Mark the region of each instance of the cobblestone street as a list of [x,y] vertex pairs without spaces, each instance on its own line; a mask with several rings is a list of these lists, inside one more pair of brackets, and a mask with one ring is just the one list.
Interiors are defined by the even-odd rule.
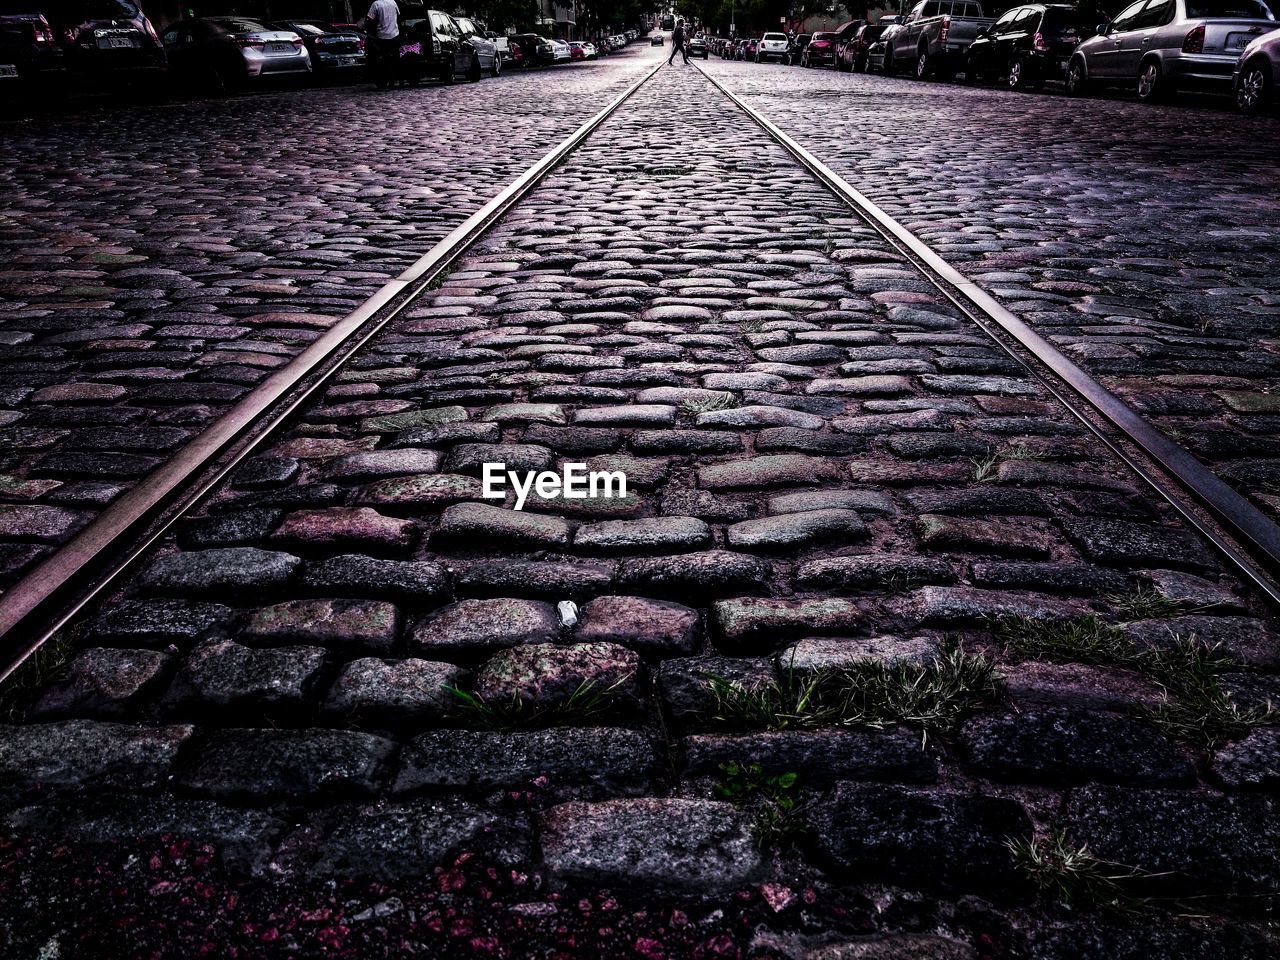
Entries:
[[[1280,875],[1280,652],[1273,611],[1175,511],[898,251],[731,103],[695,66],[663,68],[333,378],[324,392],[20,672],[0,738],[0,954],[6,957],[522,957],[1011,960],[1251,960],[1274,956]],[[335,89],[82,115],[3,127],[18,159],[1,166],[0,395],[5,423],[0,555],[10,583],[653,66],[660,51],[644,49],[586,70],[490,83],[385,93],[386,146],[343,134],[369,124],[365,91]],[[1276,384],[1280,233],[1275,117],[1042,96],[715,60],[702,65],[1272,513],[1279,511]],[[484,498],[483,465],[558,472],[569,462],[626,475],[628,496]],[[315,141],[272,140],[273,118],[287,109]],[[1113,138],[1140,124],[1159,151],[1135,152]]]

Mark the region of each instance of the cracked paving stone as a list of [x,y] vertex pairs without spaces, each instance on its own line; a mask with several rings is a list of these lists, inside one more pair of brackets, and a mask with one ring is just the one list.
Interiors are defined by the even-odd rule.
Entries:
[[461,655],[486,652],[501,647],[509,647],[519,644],[540,644],[554,641],[560,633],[560,622],[554,607],[549,603],[504,597],[489,599],[464,599],[445,607],[415,625],[409,635],[408,641],[411,652],[423,654]]
[[473,503],[460,503],[446,508],[432,537],[433,545],[438,541],[460,544],[464,548],[476,542],[500,544],[508,548],[566,548],[569,544],[573,529],[570,522],[560,517],[513,510],[491,504]]
[[260,643],[282,643],[293,641],[380,651],[390,650],[397,638],[400,624],[400,613],[393,604],[383,601],[335,599],[285,601],[253,612],[241,634],[243,638]]
[[219,604],[173,599],[139,601],[127,600],[111,606],[93,618],[86,626],[85,636],[95,642],[124,644],[139,643],[158,645],[176,643],[185,645],[208,636],[225,633],[238,614],[234,609]]
[[683,888],[702,892],[732,889],[754,879],[763,869],[763,862],[753,836],[748,816],[727,803],[702,800],[644,798],[565,803],[540,813],[539,828],[544,861],[552,876],[601,884],[627,883],[660,888]]
[[575,638],[580,642],[610,642],[624,645],[646,655],[662,657],[693,653],[697,648],[699,615],[696,610],[674,603],[632,596],[602,596],[592,600],[582,608]]
[[1088,559],[1108,566],[1131,567],[1168,566],[1178,568],[1206,569],[1214,566],[1211,556],[1198,538],[1186,530],[1147,525],[1123,520],[1098,520],[1076,519],[1066,522],[1067,533]]
[[369,507],[348,508],[335,507],[324,509],[299,511],[289,514],[275,531],[271,539],[284,545],[310,549],[345,549],[395,553],[401,553],[411,549],[417,539],[417,531],[412,521],[384,516]]
[[349,811],[311,851],[306,873],[324,876],[372,878],[387,882],[430,876],[462,853],[482,854],[501,863],[520,863],[528,858],[527,829],[519,829],[509,817],[465,801],[453,799],[429,799],[397,804],[378,804]]
[[185,725],[138,727],[118,723],[73,719],[58,722],[4,727],[0,739],[0,792],[17,795],[37,790],[53,789],[154,788],[167,777],[181,747],[193,735],[193,727]]
[[658,759],[649,740],[638,731],[608,727],[561,727],[537,731],[501,731],[438,730],[419,735],[404,748],[392,792],[405,793],[424,789],[517,787],[546,776],[551,790],[575,790],[584,786],[614,794],[634,793],[647,788],[658,771]]
[[773,567],[767,560],[726,551],[709,550],[685,555],[628,559],[623,561],[618,572],[619,585],[668,597],[703,601],[708,598],[741,592],[745,589],[762,589],[766,587]]
[[750,459],[704,466],[698,469],[699,485],[707,489],[745,489],[819,483],[836,479],[839,474],[838,466],[831,461],[800,455],[784,455],[758,456]]
[[394,514],[403,513],[411,517],[431,513],[454,504],[482,499],[482,483],[475,478],[449,474],[434,474],[392,478],[378,481],[363,487],[358,498],[358,503],[381,508],[385,512]]
[[767,775],[795,772],[805,785],[828,784],[835,780],[884,781],[907,783],[933,783],[937,778],[937,766],[931,755],[922,748],[919,737],[907,731],[806,731],[769,732],[744,735],[703,734],[686,737],[683,743],[688,774],[719,776],[722,763],[758,763]]
[[90,519],[88,514],[52,506],[0,504],[0,537],[13,540],[28,540],[50,543],[60,542],[85,525]]
[[187,791],[221,800],[259,801],[273,799],[305,800],[373,795],[382,782],[386,766],[397,749],[394,741],[361,732],[311,728],[300,730],[248,728],[212,730],[178,775],[178,783]]
[[780,669],[802,673],[833,669],[851,669],[870,661],[893,667],[901,665],[928,666],[940,655],[941,645],[936,639],[927,637],[876,636],[867,638],[841,637],[808,637],[800,640],[777,655]]
[[449,573],[441,564],[425,561],[393,560],[350,554],[307,563],[299,582],[306,590],[324,595],[339,595],[348,597],[392,600],[425,604],[448,597],[451,589]]
[[1088,782],[1179,786],[1194,782],[1195,770],[1183,753],[1156,729],[1134,718],[1065,709],[1024,709],[1016,714],[979,717],[968,722],[960,732],[960,741],[971,766],[984,775],[1005,782],[1065,784]]
[[1010,839],[1029,839],[1033,826],[1021,805],[1011,799],[980,794],[941,793],[890,785],[838,783],[829,797],[815,804],[810,817],[819,849],[835,868],[869,880],[880,880],[930,889],[978,889],[995,895],[1014,893],[1024,882],[1006,842]]
[[845,634],[857,631],[864,616],[853,601],[837,598],[784,599],[756,598],[736,598],[714,602],[712,609],[723,647],[728,652],[777,648],[787,641],[809,634]]
[[657,552],[668,553],[694,550],[712,543],[712,533],[707,524],[700,519],[689,517],[659,517],[633,520],[615,520],[586,524],[578,528],[574,540],[575,547],[587,552],[603,554]]
[[223,597],[241,592],[250,597],[280,590],[292,581],[302,562],[299,558],[287,553],[264,550],[252,547],[231,547],[179,553],[161,557],[152,562],[139,579],[140,585],[149,592],[184,596],[214,596]]
[[1211,765],[1214,773],[1226,786],[1235,789],[1258,789],[1274,792],[1280,791],[1280,727],[1260,727],[1249,732],[1247,736],[1218,750],[1213,756]]
[[168,696],[176,702],[214,707],[241,707],[264,708],[303,705],[325,665],[327,654],[323,647],[293,646],[256,649],[228,640],[214,640],[202,643],[193,649],[180,666]]
[[588,692],[601,698],[600,710],[608,712],[633,709],[638,703],[640,659],[635,652],[613,642],[584,642],[561,646],[549,643],[533,643],[510,647],[493,655],[476,671],[475,691],[482,700],[493,705],[520,703],[537,710],[553,710]]
[[453,664],[414,659],[390,661],[373,658],[362,658],[349,663],[330,687],[324,704],[326,711],[360,721],[402,723],[419,723],[439,721],[453,713],[459,705],[451,689],[460,686],[465,671]]
[[119,717],[127,713],[161,684],[167,674],[172,658],[164,653],[150,650],[93,647],[83,651],[70,664],[62,675],[46,688],[28,713],[29,718],[52,718],[71,715],[105,718]]
[[869,534],[864,522],[855,511],[842,509],[817,509],[743,521],[732,525],[726,531],[727,546],[740,550],[782,550],[833,541],[844,543],[865,540]]
[[1276,815],[1277,799],[1255,795],[1217,796],[1181,790],[1145,790],[1114,786],[1087,786],[1071,792],[1063,827],[1070,842],[1087,844],[1094,856],[1153,874],[1165,874],[1147,881],[1163,892],[1216,895],[1233,894],[1273,896],[1280,885],[1280,819]]
[[546,599],[580,599],[607,592],[613,582],[614,570],[608,563],[504,560],[476,562],[456,572],[459,592],[479,596],[506,596],[518,592]]

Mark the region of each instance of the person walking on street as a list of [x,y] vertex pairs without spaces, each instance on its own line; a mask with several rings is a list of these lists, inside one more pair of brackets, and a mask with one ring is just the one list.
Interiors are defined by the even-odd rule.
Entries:
[[684,64],[688,64],[689,60],[685,46],[685,34],[684,21],[681,20],[676,23],[672,36],[673,49],[668,64],[672,65],[675,56],[677,52],[682,55]]
[[400,38],[399,23],[400,10],[396,0],[373,0],[365,19],[366,29],[375,49],[374,75],[375,85],[379,90],[394,86],[399,58]]

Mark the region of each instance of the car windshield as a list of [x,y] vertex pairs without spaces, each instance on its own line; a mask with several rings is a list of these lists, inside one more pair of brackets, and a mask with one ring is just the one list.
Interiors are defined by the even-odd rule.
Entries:
[[812,41],[820,41],[830,39],[833,35],[832,33],[822,32],[817,32],[812,35]]
[[235,18],[210,18],[209,22],[231,33],[246,33],[268,31],[267,27],[259,22]]
[[1187,5],[1187,14],[1189,19],[1211,18],[1231,18],[1272,20],[1276,19],[1270,8],[1261,0],[1192,0]]
[[291,29],[301,34],[316,36],[326,32],[318,26],[313,24],[301,22],[292,22],[276,25],[280,29]]

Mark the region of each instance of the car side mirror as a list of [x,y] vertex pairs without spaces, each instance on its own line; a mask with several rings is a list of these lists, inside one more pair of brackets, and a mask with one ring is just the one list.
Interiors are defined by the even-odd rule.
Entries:
[[1110,31],[1111,24],[1109,22],[1105,23],[1100,23],[1096,26],[1095,31],[1096,35],[1107,35]]

